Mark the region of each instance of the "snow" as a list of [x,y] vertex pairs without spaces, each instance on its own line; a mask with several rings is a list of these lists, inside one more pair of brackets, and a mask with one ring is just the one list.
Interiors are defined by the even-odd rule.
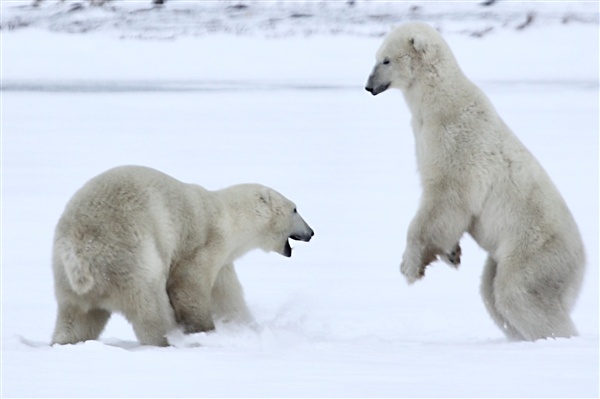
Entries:
[[[420,193],[409,114],[400,92],[394,91],[373,98],[363,87],[381,40],[364,26],[340,23],[347,30],[339,34],[283,35],[298,27],[293,22],[262,34],[249,22],[249,34],[229,35],[226,30],[198,35],[179,33],[171,40],[137,40],[142,28],[106,25],[83,35],[47,25],[48,15],[70,5],[47,4],[34,11],[9,4],[2,5],[6,20],[34,18],[30,26],[2,32],[2,397],[599,397],[598,144],[598,23],[536,23],[524,30],[515,30],[516,21],[476,39],[468,34],[491,20],[442,17],[437,23],[446,27],[447,38],[465,72],[486,91],[503,118],[542,163],[562,193],[580,227],[588,257],[586,277],[573,317],[580,333],[578,338],[509,343],[485,312],[478,290],[485,254],[467,235],[462,239],[463,259],[458,272],[438,262],[430,267],[424,280],[408,287],[398,269],[408,225],[416,209]],[[294,201],[316,234],[311,243],[297,243],[292,258],[252,251],[236,264],[256,326],[241,326],[219,323],[215,332],[185,336],[178,332],[169,337],[173,347],[159,348],[138,345],[129,323],[115,314],[99,340],[64,346],[49,346],[56,311],[50,262],[53,229],[69,197],[91,177],[120,163],[152,166],[181,180],[216,189],[242,182],[258,182],[275,188]],[[539,15],[565,15],[562,3],[544,6]],[[106,9],[84,8],[83,13],[107,13]],[[173,31],[157,29],[155,35],[173,35]],[[586,10],[573,15],[581,20],[588,15]],[[165,5],[164,12],[184,5]]]
[[249,1],[214,0],[198,1],[166,0],[166,7],[151,7],[151,0],[109,1],[102,7],[86,7],[84,1],[70,0],[66,1],[42,0],[38,7],[30,7],[34,0],[3,0],[7,5],[2,25],[5,29],[18,30],[29,28],[41,28],[57,32],[82,33],[103,32],[123,38],[171,40],[183,36],[200,36],[224,33],[242,36],[265,36],[273,38],[287,38],[295,36],[333,35],[382,36],[392,26],[408,19],[419,19],[430,23],[445,32],[456,32],[477,37],[482,37],[501,30],[525,30],[532,26],[543,25],[598,24],[599,11],[597,1],[499,1],[492,7],[485,7],[480,0],[445,1],[441,0],[414,1],[344,0],[323,1],[307,0],[271,0]]

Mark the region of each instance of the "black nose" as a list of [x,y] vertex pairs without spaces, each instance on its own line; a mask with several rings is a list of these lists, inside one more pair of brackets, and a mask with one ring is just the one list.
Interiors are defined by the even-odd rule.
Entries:
[[374,91],[373,87],[367,87],[369,86],[365,87],[365,90],[371,93],[373,93],[373,89]]

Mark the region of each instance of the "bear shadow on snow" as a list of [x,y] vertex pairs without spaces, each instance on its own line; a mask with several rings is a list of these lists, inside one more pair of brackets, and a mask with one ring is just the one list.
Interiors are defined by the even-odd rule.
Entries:
[[103,330],[112,312],[120,312],[130,322],[140,343],[161,346],[168,345],[166,334],[179,328],[186,334],[214,330],[214,317],[245,323],[252,321],[233,262],[252,249],[276,252],[288,257],[293,253],[288,239],[309,241],[315,233],[298,213],[294,204],[273,189],[256,184],[243,184],[216,191],[210,191],[196,185],[186,184],[153,169],[137,166],[125,166],[112,169],[90,180],[70,200],[56,227],[53,252],[53,269],[58,313],[52,343],[65,344],[97,339]]
[[410,22],[392,30],[386,37],[376,55],[376,63],[366,85],[366,90],[375,95],[392,88],[400,89],[411,112],[417,163],[423,190],[419,208],[408,229],[406,246],[400,270],[410,284],[424,276],[426,266],[438,257],[455,266],[460,263],[459,239],[467,231],[488,254],[481,285],[481,292],[486,308],[494,321],[511,340],[531,340],[552,337],[569,337],[577,334],[570,313],[582,284],[585,262],[584,248],[578,228],[564,200],[540,164],[504,123],[484,93],[463,74],[448,45],[437,31],[424,23]]

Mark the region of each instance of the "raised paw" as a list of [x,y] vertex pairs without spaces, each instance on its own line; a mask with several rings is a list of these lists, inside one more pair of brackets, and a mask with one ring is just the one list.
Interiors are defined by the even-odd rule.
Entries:
[[407,262],[406,260],[403,260],[400,267],[401,272],[405,277],[408,283],[411,284],[420,279],[424,277],[425,271],[425,267],[418,267],[416,263]]
[[461,261],[461,255],[462,253],[460,245],[457,243],[453,249],[448,253],[440,256],[440,259],[451,266],[456,268],[460,265]]

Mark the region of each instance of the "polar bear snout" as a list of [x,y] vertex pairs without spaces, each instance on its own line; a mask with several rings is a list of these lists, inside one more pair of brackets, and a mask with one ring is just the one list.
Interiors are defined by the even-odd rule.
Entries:
[[293,223],[291,231],[289,238],[297,241],[301,241],[308,242],[314,236],[314,232],[312,228],[308,225],[300,215],[296,212],[294,215]]
[[309,242],[310,240],[314,235],[314,232],[311,228],[310,231],[302,234],[292,234],[289,238],[294,240],[299,241]]
[[389,83],[389,82],[377,85],[374,85],[372,81],[372,77],[369,77],[369,79],[365,88],[370,93],[375,96],[376,95],[381,93],[385,91],[390,87],[391,83]]
[[[387,90],[391,85],[391,80],[389,75],[389,71],[382,71],[380,65],[376,65],[373,69],[372,73],[369,76],[366,84],[365,89],[369,92],[374,96],[383,92]],[[388,60],[388,64],[383,65],[386,67],[390,64]]]
[[292,249],[290,245],[289,240],[290,239],[297,241],[309,242],[314,235],[314,231],[302,218],[298,213],[294,212],[294,217],[290,232],[285,241],[282,250],[278,252],[282,255],[287,257],[291,257],[292,253]]

